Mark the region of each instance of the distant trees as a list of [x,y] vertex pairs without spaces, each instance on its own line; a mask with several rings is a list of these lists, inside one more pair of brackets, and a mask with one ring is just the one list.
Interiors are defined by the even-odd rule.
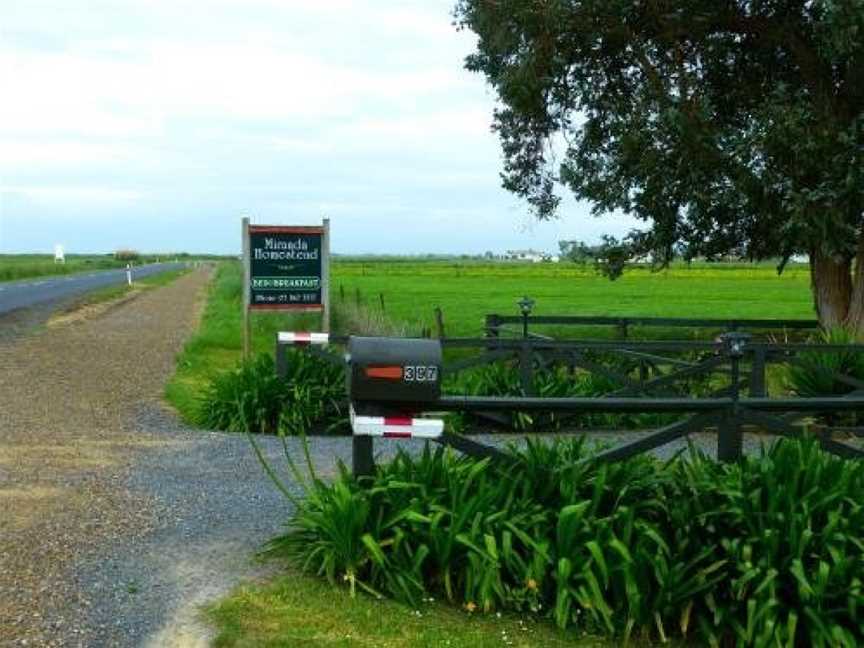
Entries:
[[559,247],[561,258],[568,261],[581,265],[586,265],[589,263],[593,263],[596,258],[599,246],[590,246],[581,241],[573,240],[564,240],[559,242]]
[[493,122],[503,147],[503,186],[527,200],[540,219],[553,217],[559,201],[555,188],[565,186],[578,198],[592,202],[596,213],[625,213],[644,220],[648,227],[631,233],[623,243],[636,257],[650,254],[655,263],[666,264],[677,252],[685,259],[734,256],[749,259],[781,258],[780,268],[797,253],[810,256],[813,298],[821,322],[828,327],[842,325],[864,335],[864,0],[663,0],[647,2],[636,0],[458,0],[455,11],[457,24],[478,34],[477,50],[465,61],[468,69],[482,73],[499,96]]
[[596,270],[612,279],[618,278],[623,272],[631,258],[632,250],[612,237],[604,236],[601,244],[591,246],[583,242],[574,240],[566,241],[559,241],[559,247],[562,258],[581,265],[593,264]]
[[115,260],[120,261],[130,262],[134,261],[138,261],[141,257],[140,253],[134,250],[128,249],[122,249],[115,251],[113,255]]

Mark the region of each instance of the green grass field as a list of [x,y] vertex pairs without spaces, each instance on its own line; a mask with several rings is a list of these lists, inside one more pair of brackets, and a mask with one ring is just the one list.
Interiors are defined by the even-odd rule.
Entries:
[[67,255],[65,264],[54,263],[53,255],[39,255],[23,254],[21,255],[0,255],[0,281],[9,281],[41,276],[72,274],[80,272],[118,268],[125,267],[126,263],[114,259],[112,255]]
[[131,286],[125,283],[106,287],[85,293],[64,309],[68,312],[87,306],[119,299],[134,291],[140,291],[166,286],[190,271],[186,269],[177,269],[163,272],[135,280]]
[[[66,263],[62,264],[55,263],[53,255],[35,254],[0,254],[0,282],[43,276],[72,274],[81,272],[112,269],[125,267],[128,262],[121,260],[115,260],[112,254],[90,254],[86,255],[66,254]],[[193,257],[183,252],[178,255],[172,254],[150,254],[142,255],[135,265],[156,262],[157,260],[172,261],[176,258],[185,261],[193,259],[198,260],[222,260],[226,258],[210,255],[197,255]]]
[[383,294],[386,313],[390,318],[406,322],[411,330],[418,331],[423,327],[434,327],[433,309],[439,305],[444,313],[445,331],[448,336],[477,336],[481,334],[485,314],[491,313],[518,315],[517,301],[525,294],[535,300],[534,315],[610,315],[724,318],[813,318],[814,314],[809,288],[809,269],[805,266],[790,266],[780,277],[771,265],[722,264],[679,266],[657,273],[644,268],[634,268],[614,283],[598,275],[592,269],[569,264],[466,263],[436,262],[372,262],[350,261],[334,264],[332,299],[356,300],[358,290],[361,301],[371,308],[380,308],[379,294]]

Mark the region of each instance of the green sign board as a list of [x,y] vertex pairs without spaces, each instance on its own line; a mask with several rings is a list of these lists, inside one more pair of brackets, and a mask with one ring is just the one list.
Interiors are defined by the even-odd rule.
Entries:
[[323,243],[324,227],[313,227],[249,226],[249,306],[254,309],[282,309],[319,310],[323,308],[324,256],[325,251]]

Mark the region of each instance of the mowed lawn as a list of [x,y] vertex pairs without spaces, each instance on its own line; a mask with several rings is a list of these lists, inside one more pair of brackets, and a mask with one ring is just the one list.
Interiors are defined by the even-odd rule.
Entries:
[[570,264],[478,263],[373,261],[340,261],[333,265],[333,299],[356,300],[359,289],[361,301],[371,308],[380,308],[379,294],[383,294],[386,312],[390,318],[407,322],[411,330],[434,326],[434,307],[441,306],[447,336],[472,336],[480,334],[486,313],[514,315],[519,312],[516,303],[524,294],[535,300],[534,315],[610,315],[725,318],[813,318],[814,314],[809,288],[809,268],[801,265],[789,267],[779,277],[773,265],[718,264],[680,265],[658,273],[642,267],[631,269],[614,282],[596,274],[592,268]]

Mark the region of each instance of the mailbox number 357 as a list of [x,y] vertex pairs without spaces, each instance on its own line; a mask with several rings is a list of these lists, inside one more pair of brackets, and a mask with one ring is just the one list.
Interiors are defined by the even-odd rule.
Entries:
[[438,367],[433,365],[431,366],[425,366],[421,365],[413,366],[403,366],[403,378],[404,382],[437,382],[438,376]]

